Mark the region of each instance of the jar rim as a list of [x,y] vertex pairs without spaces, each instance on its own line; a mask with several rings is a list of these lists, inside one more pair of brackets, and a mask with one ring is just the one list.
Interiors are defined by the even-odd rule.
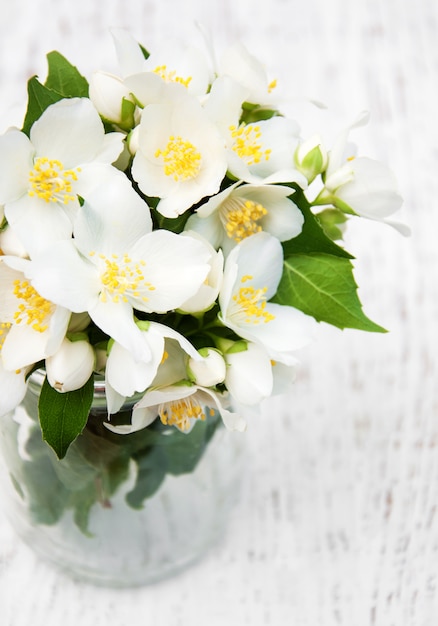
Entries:
[[[94,377],[93,408],[107,408],[106,393],[106,383],[105,378],[102,374],[94,373],[93,376]],[[39,396],[46,377],[46,372],[44,368],[39,368],[30,374],[28,380],[28,390],[35,395]],[[125,408],[132,406],[142,398],[145,392],[136,392],[134,395],[126,399],[123,406]]]

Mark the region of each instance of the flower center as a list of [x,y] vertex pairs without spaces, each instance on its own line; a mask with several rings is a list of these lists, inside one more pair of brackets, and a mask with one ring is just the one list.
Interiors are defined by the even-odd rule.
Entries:
[[263,159],[267,161],[270,157],[271,151],[270,149],[263,150],[261,142],[260,143],[261,133],[260,126],[246,125],[244,123],[237,127],[234,125],[230,126],[231,136],[234,141],[232,149],[239,157],[245,161],[248,166],[260,163]]
[[254,277],[250,275],[246,275],[241,278],[242,287],[233,295],[233,300],[237,308],[237,314],[242,317],[244,322],[250,324],[259,324],[260,322],[267,323],[275,319],[275,316],[266,310],[266,295],[267,287],[256,289],[250,285],[243,285]]
[[167,146],[164,150],[158,149],[155,153],[156,158],[162,158],[164,167],[164,173],[168,176],[172,176],[175,181],[194,179],[199,172],[201,164],[201,155],[195,146],[191,142],[184,140],[179,136],[170,136]]
[[29,176],[30,188],[28,194],[32,197],[36,196],[48,202],[59,202],[65,204],[76,199],[76,195],[72,191],[72,182],[77,180],[77,172],[80,172],[80,167],[75,170],[64,170],[62,163],[57,160],[52,160],[45,157],[38,157],[34,164],[34,169],[30,171]]
[[235,197],[229,199],[221,205],[220,215],[222,223],[228,236],[238,243],[245,238],[258,232],[262,231],[262,226],[258,223],[268,212],[266,208],[261,204],[245,198],[239,198]]
[[176,426],[182,430],[188,430],[190,427],[190,419],[201,419],[203,422],[206,418],[204,410],[193,396],[189,396],[189,397],[161,404],[158,408],[158,414],[162,423],[171,426]]
[[[102,254],[98,256],[103,262],[103,270],[100,276],[101,282],[104,288],[100,294],[100,300],[106,303],[108,294],[114,303],[124,302],[128,302],[128,297],[140,299],[144,302],[149,301],[144,292],[156,290],[154,286],[146,280],[143,271],[147,263],[143,260],[134,263],[128,254],[124,254],[120,259],[119,255],[114,254],[110,259]],[[94,256],[95,252],[90,252],[90,256]]]
[[20,324],[24,322],[32,327],[33,330],[42,333],[46,331],[49,325],[45,323],[47,318],[52,312],[53,304],[39,295],[37,291],[26,281],[22,281],[18,279],[14,281],[14,295],[20,303],[19,303],[16,311],[13,316],[15,324]]
[[166,83],[172,82],[181,84],[187,88],[193,77],[190,76],[184,79],[183,77],[176,75],[176,70],[168,70],[166,65],[162,65],[156,67],[153,72],[162,78]]

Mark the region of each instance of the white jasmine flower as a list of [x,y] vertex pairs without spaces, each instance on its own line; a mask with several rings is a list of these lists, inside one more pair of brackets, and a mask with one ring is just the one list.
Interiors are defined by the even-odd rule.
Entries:
[[236,43],[225,50],[219,62],[218,76],[229,76],[242,85],[247,89],[248,93],[246,100],[251,103],[256,103],[260,105],[272,104],[277,97],[277,80],[268,78],[265,66],[255,57],[251,55],[244,45],[240,43]]
[[161,50],[157,48],[154,52],[152,52],[144,64],[143,72],[153,73],[166,83],[172,83],[180,85],[184,87],[190,95],[202,97],[207,92],[210,81],[211,72],[205,57],[200,50],[193,46],[183,46],[176,41],[166,41]]
[[168,87],[169,98],[160,103],[147,106],[143,112],[139,127],[138,146],[133,162],[132,173],[142,192],[148,196],[161,198],[156,208],[163,216],[175,218],[206,196],[217,192],[226,172],[227,166],[223,141],[216,127],[209,119],[198,102],[193,98]]
[[204,108],[211,120],[215,123],[222,133],[227,149],[228,172],[235,179],[254,184],[262,184],[295,182],[305,189],[307,182],[306,177],[295,168],[294,154],[299,142],[299,127],[295,121],[280,116],[250,124],[239,123],[242,107],[247,91],[230,78],[225,76],[215,80]]
[[35,363],[53,354],[59,347],[65,335],[70,315],[70,311],[45,299],[38,293],[25,276],[24,272],[10,267],[5,263],[15,261],[23,261],[22,266],[26,268],[26,261],[21,259],[16,260],[0,256],[0,290],[2,294],[0,301],[0,358],[6,370],[14,371]]
[[104,186],[96,189],[89,197],[89,202],[79,209],[72,240],[58,242],[38,257],[31,265],[33,285],[44,296],[76,313],[87,312],[98,327],[131,352],[137,360],[150,359],[150,349],[144,335],[135,323],[133,316],[134,309],[148,313],[163,313],[178,307],[197,291],[209,272],[209,254],[205,246],[191,237],[181,236],[165,230],[153,231],[149,208],[121,173]]
[[71,341],[65,338],[57,351],[51,356],[46,359],[46,368],[47,378],[50,385],[60,393],[64,393],[79,389],[88,381],[94,370],[95,364],[95,354],[93,348],[87,340]]
[[[400,208],[403,200],[397,190],[397,182],[394,175],[386,165],[375,160],[366,157],[350,158],[340,169],[327,176],[325,182],[325,192],[329,194],[330,199],[337,208],[372,219],[384,220]],[[321,199],[326,196],[323,191]]]
[[[165,339],[171,339],[178,343],[186,358],[190,357],[195,360],[200,360],[201,356],[185,337],[173,329],[163,324],[152,322],[139,322],[138,325],[150,349],[151,357],[148,361],[135,359],[132,353],[116,341],[111,347],[106,364],[106,387],[111,387],[118,396],[113,394],[113,398],[117,397],[122,400],[120,406],[115,405],[110,401],[108,405],[109,414],[115,413],[123,403],[126,397],[130,397],[137,392],[143,392],[149,387],[156,376],[160,364],[168,358],[165,348]],[[185,367],[184,374],[177,377],[180,379],[185,377]]]
[[197,209],[195,214],[190,217],[186,224],[186,229],[198,231],[211,242],[214,247],[221,247],[227,252],[237,243],[258,232],[265,231],[273,235],[281,241],[286,241],[296,236],[301,232],[304,218],[302,213],[289,197],[292,191],[289,187],[277,185],[248,185],[237,182],[211,198]]
[[62,100],[50,106],[32,126],[29,139],[21,130],[9,129],[0,139],[0,203],[5,204],[5,216],[23,245],[31,255],[57,240],[71,237],[73,220],[79,206],[77,194],[84,196],[94,178],[93,167],[96,163],[113,163],[121,152],[123,135],[119,133],[105,134],[103,125],[97,112],[90,100],[82,97]]
[[385,222],[392,225],[404,234],[408,234],[409,229],[404,225],[391,221],[387,218],[400,208],[403,201],[397,189],[397,182],[391,170],[384,163],[365,157],[356,157],[355,147],[348,143],[349,130],[367,123],[369,116],[367,112],[362,112],[355,121],[340,134],[328,156],[328,164],[325,176],[324,187],[313,204],[317,205],[332,204],[340,210],[362,216],[371,219]]
[[314,319],[292,307],[269,302],[276,292],[283,270],[283,256],[281,244],[278,240],[267,233],[260,232],[243,240],[230,253],[225,263],[223,284],[219,297],[221,312],[219,316],[224,325],[232,329],[241,337],[264,347],[270,358],[283,363],[289,364],[295,361],[292,352],[308,344],[311,339],[316,323]]
[[225,408],[224,403],[226,397],[210,389],[186,382],[186,383],[148,391],[134,407],[131,425],[121,426],[114,426],[105,422],[106,427],[113,431],[122,434],[128,434],[142,429],[150,425],[158,416],[163,424],[176,427],[180,430],[188,433],[198,420],[205,420],[209,411],[218,410],[226,427],[231,430],[243,431],[246,427],[245,421],[238,415]]
[[296,361],[291,359],[289,365],[272,360],[266,350],[260,345],[245,341],[239,341],[223,353],[227,366],[227,372],[225,382],[227,388],[232,398],[240,404],[251,406],[258,404],[263,400],[271,396],[284,393],[289,390],[292,383],[295,379],[295,369]]

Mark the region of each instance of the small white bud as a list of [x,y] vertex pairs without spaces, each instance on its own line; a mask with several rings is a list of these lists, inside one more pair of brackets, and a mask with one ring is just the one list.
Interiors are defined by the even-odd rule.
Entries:
[[309,183],[313,181],[315,177],[322,173],[326,170],[328,162],[328,154],[322,143],[321,139],[318,134],[313,136],[299,145],[295,154],[295,162],[297,169],[305,175]]
[[[20,257],[24,258],[28,257],[28,253],[10,226],[7,226],[0,234],[0,249],[4,255],[8,255]],[[2,219],[0,214],[0,224]]]
[[51,386],[59,392],[63,393],[81,388],[89,379],[95,367],[95,354],[93,348],[87,340],[71,341],[64,339],[58,351],[50,357],[46,358],[46,371],[48,380]]
[[100,115],[107,121],[118,125],[127,130],[133,127],[134,123],[134,115],[135,105],[132,95],[121,79],[114,75],[98,71],[93,74],[90,81],[89,94],[90,98]]
[[189,359],[188,367],[189,373],[194,383],[204,387],[212,387],[224,381],[226,374],[226,364],[224,359],[218,351],[212,348],[204,348],[199,351],[200,355],[203,357],[202,360],[197,360],[193,358]]

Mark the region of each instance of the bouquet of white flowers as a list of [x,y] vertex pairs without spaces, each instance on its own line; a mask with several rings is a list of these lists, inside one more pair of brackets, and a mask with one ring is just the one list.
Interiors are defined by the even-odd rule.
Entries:
[[[302,139],[297,122],[282,115],[276,104],[276,81],[268,78],[262,64],[239,45],[229,48],[217,65],[211,56],[189,48],[167,58],[151,55],[124,30],[113,30],[121,76],[96,71],[88,82],[59,52],[48,53],[48,77],[43,85],[36,76],[29,80],[27,110],[22,129],[10,128],[0,138],[0,415],[6,415],[22,402],[29,381],[37,370],[45,376],[37,406],[43,437],[61,459],[87,425],[96,381],[105,381],[106,407],[99,429],[111,438],[142,431],[158,436],[162,430],[178,429],[178,446],[189,441],[198,424],[221,417],[228,430],[245,430],[245,421],[232,405],[256,405],[262,400],[287,389],[294,376],[296,352],[310,342],[317,322],[369,331],[384,332],[363,313],[353,275],[352,256],[339,244],[346,222],[359,216],[384,221],[402,205],[393,176],[384,164],[349,152],[348,135],[353,126],[366,122],[365,114],[340,134],[329,150],[318,136]],[[133,409],[121,419],[117,416],[127,399],[134,398]],[[154,491],[149,486],[140,498]]]

